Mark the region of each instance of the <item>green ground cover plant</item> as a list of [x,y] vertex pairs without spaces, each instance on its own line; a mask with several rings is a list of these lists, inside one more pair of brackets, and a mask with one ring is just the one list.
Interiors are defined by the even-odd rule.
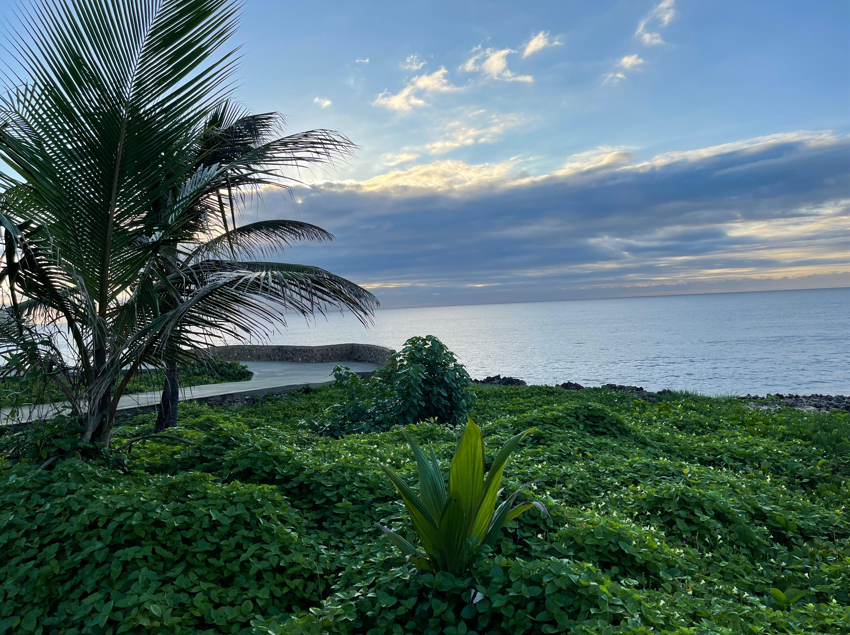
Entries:
[[[530,512],[510,521],[491,546],[478,549],[465,570],[454,573],[421,571],[379,532],[379,523],[421,548],[405,507],[380,465],[388,466],[408,484],[418,483],[417,465],[405,435],[445,467],[455,455],[464,426],[432,421],[337,437],[316,434],[315,425],[347,392],[339,386],[265,399],[236,409],[181,404],[180,425],[169,432],[195,445],[153,438],[115,456],[113,451],[62,460],[40,471],[38,461],[4,459],[0,473],[0,633],[242,633],[246,634],[545,633],[664,635],[846,634],[850,629],[849,414],[753,409],[737,400],[677,394],[653,404],[607,389],[564,390],[553,387],[473,387],[476,403],[468,412],[483,432],[485,470],[493,464],[498,448],[530,427],[538,428],[515,448],[502,476],[506,493],[538,480],[519,495],[516,503],[543,502],[549,514]],[[151,432],[155,414],[138,416],[119,431],[113,444]],[[0,440],[5,455],[25,433],[5,430]]]

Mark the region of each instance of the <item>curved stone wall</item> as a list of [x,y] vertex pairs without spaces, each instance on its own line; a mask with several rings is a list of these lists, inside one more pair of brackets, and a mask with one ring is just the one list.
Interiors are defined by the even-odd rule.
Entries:
[[213,347],[208,349],[212,356],[225,361],[255,362],[270,361],[312,363],[348,361],[370,363],[382,366],[386,364],[394,350],[389,348],[366,344],[349,343],[342,344],[319,346],[254,345],[240,345]]

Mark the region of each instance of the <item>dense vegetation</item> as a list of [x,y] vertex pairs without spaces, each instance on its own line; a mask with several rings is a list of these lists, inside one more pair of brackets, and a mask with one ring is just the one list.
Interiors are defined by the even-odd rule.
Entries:
[[[31,373],[24,376],[6,375],[0,379],[0,407],[18,407],[25,404],[44,403],[63,401],[66,396],[42,373]],[[244,364],[214,359],[204,359],[184,364],[179,370],[182,387],[187,387],[250,380],[253,374]],[[160,390],[165,380],[164,371],[157,369],[138,371],[127,385],[126,394]]]
[[475,400],[470,384],[470,377],[453,353],[435,335],[408,338],[401,350],[392,354],[385,365],[381,366],[368,379],[362,379],[346,367],[337,366],[333,371],[339,391],[339,398],[314,425],[315,431],[328,436],[342,436],[353,433],[386,431],[394,426],[429,421],[458,425],[464,423]]
[[[513,454],[503,477],[507,492],[530,480],[542,479],[518,499],[544,501],[551,519],[533,509],[508,525],[493,548],[480,550],[468,574],[419,572],[375,526],[378,522],[417,544],[407,513],[379,463],[390,467],[412,485],[416,480],[415,464],[403,430],[427,451],[432,447],[445,472],[463,428],[431,422],[336,438],[317,435],[311,427],[345,394],[336,387],[267,400],[232,410],[182,404],[180,426],[169,432],[196,445],[155,439],[99,461],[64,459],[41,471],[26,463],[4,465],[0,481],[0,632],[81,633],[607,633],[701,635],[850,632],[850,524],[847,513],[850,472],[850,415],[748,408],[741,401],[674,394],[652,404],[604,388],[575,391],[533,386],[509,388],[479,387],[472,415],[484,432],[488,467],[496,449],[515,434],[536,426]],[[151,431],[154,415],[143,415],[118,433],[128,439]],[[7,433],[0,440],[7,447],[17,436]]]

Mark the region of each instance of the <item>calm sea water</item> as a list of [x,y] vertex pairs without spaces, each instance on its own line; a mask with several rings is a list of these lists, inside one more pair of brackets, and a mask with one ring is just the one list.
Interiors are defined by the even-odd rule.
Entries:
[[351,342],[379,344],[397,349],[412,335],[437,335],[458,357],[474,378],[497,374],[520,377],[531,384],[552,384],[573,381],[586,385],[612,383],[640,385],[652,391],[667,388],[695,390],[705,394],[788,393],[850,394],[850,288],[839,289],[723,294],[382,310],[378,311],[375,325],[367,330],[352,317],[332,314],[309,325],[293,317],[274,343],[314,345]]

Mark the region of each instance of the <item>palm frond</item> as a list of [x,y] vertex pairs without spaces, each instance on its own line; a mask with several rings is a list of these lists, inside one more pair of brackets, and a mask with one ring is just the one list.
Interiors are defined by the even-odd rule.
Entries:
[[23,16],[23,37],[12,45],[14,55],[26,74],[21,84],[9,87],[0,101],[0,157],[24,178],[39,200],[32,213],[47,226],[67,262],[72,265],[101,305],[112,301],[135,281],[140,262],[127,249],[144,229],[140,221],[156,202],[187,180],[196,150],[196,138],[208,114],[219,102],[235,62],[232,52],[209,61],[235,29],[238,4],[228,0],[127,0],[107,3],[99,0],[55,1],[42,0]]
[[270,262],[215,260],[207,260],[195,264],[180,273],[180,278],[186,283],[198,287],[217,282],[223,275],[232,281],[233,287],[248,298],[263,299],[273,303],[280,308],[275,318],[285,325],[285,316],[282,311],[290,311],[303,315],[324,314],[330,306],[351,311],[361,322],[369,323],[379,303],[373,294],[352,282],[318,267],[306,265]]
[[317,226],[305,222],[288,220],[266,220],[244,225],[209,240],[196,247],[186,258],[186,262],[192,262],[204,258],[222,256],[233,253],[242,258],[251,258],[272,255],[297,242],[306,241],[323,242],[333,240],[333,235]]

